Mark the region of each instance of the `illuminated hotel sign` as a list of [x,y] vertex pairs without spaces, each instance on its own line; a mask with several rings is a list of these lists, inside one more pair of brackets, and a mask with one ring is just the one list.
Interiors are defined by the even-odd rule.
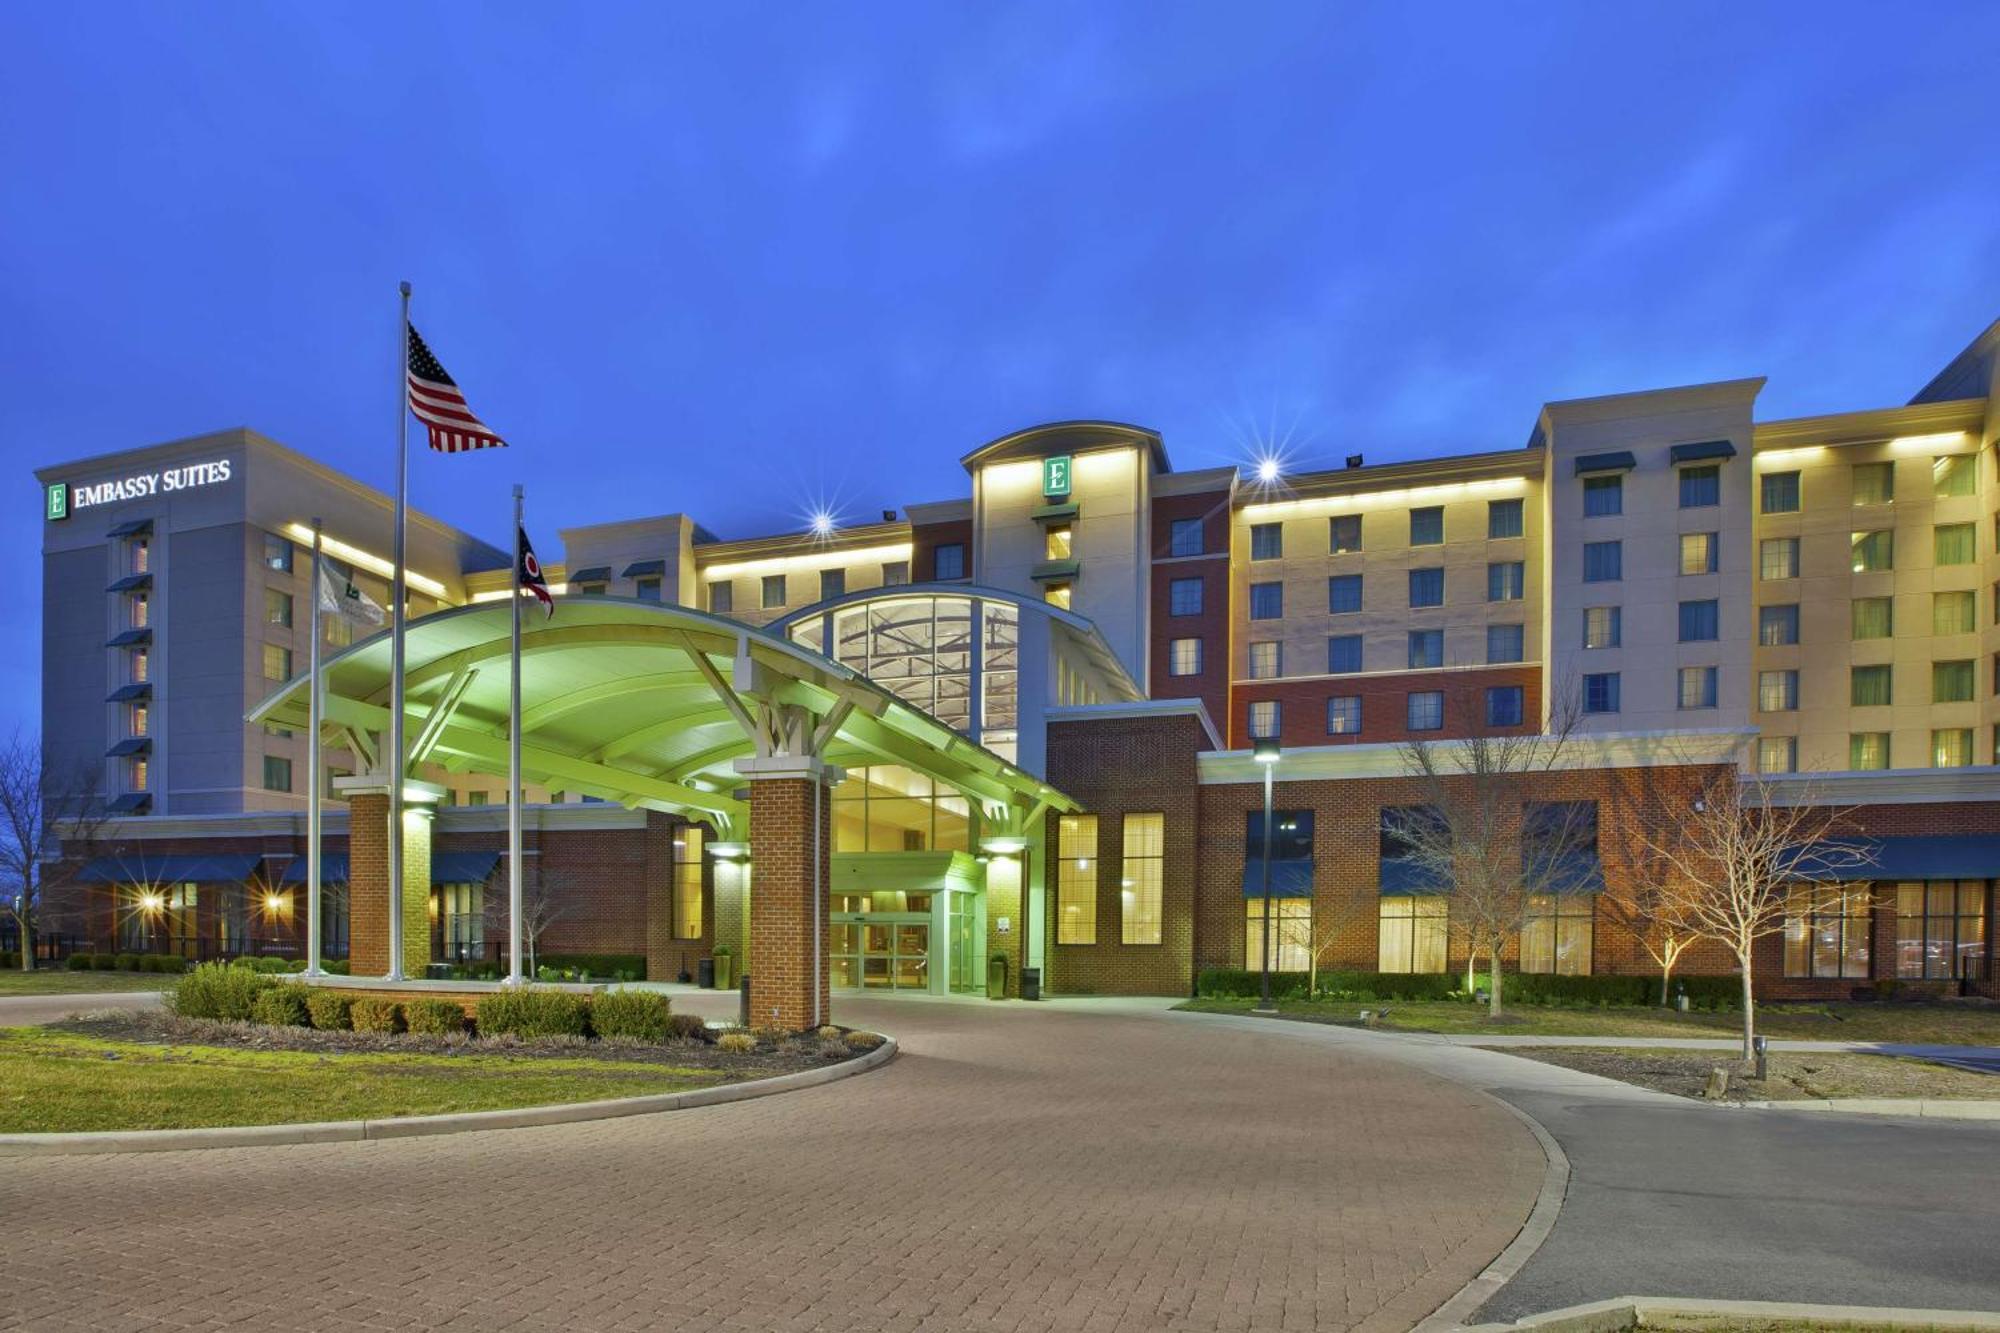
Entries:
[[232,460],[224,459],[190,464],[93,483],[53,483],[46,490],[46,515],[49,520],[66,519],[72,512],[86,508],[204,487],[230,481],[232,474]]
[[1071,493],[1073,460],[1070,455],[1044,458],[1042,462],[1042,488],[1044,497],[1050,499],[1066,498]]

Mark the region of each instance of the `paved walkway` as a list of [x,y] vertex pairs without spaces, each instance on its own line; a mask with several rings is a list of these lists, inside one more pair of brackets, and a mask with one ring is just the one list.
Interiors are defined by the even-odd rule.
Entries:
[[95,1010],[155,1008],[162,1002],[162,991],[123,991],[80,994],[61,994],[0,997],[0,1026],[20,1026],[50,1023],[77,1012]]
[[[391,1142],[0,1162],[0,1269],[10,1276],[0,1327],[46,1329],[188,1327],[439,1329],[991,1330],[1408,1329],[1479,1271],[1517,1232],[1543,1180],[1543,1155],[1517,1117],[1476,1092],[1360,1044],[1333,1046],[1284,1031],[1193,1023],[1152,1003],[1074,1001],[1039,1005],[855,1000],[835,1004],[840,1020],[895,1032],[906,1052],[885,1070],[820,1089],[740,1105],[584,1125]],[[676,1002],[726,1013],[728,996]]]

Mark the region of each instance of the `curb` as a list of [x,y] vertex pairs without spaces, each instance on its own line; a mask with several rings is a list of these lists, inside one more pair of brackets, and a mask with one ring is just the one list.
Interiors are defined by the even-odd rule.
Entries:
[[1885,1099],[1851,1098],[1847,1099],[1803,1099],[1788,1101],[1761,1100],[1738,1103],[1698,1103],[1731,1110],[1797,1111],[1984,1121],[2000,1121],[2000,1100],[1972,1099]]
[[1880,1328],[1885,1326],[1915,1330],[1950,1331],[2000,1330],[2000,1314],[1987,1312],[1766,1302],[1627,1296],[1544,1312],[1513,1323],[1457,1326],[1464,1333],[1514,1333],[1518,1330],[1541,1330],[1545,1333],[1608,1333],[1644,1327],[1656,1318],[1723,1319],[1733,1321],[1767,1321],[1795,1325],[1800,1329]]
[[0,1157],[83,1155],[374,1141],[576,1123],[706,1107],[766,1097],[836,1082],[882,1066],[898,1054],[898,1042],[885,1035],[880,1047],[835,1065],[679,1093],[662,1093],[599,1101],[385,1119],[212,1128],[0,1135]]

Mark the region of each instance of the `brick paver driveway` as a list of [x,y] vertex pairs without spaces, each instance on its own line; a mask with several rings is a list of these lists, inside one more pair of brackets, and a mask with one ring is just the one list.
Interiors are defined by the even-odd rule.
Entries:
[[905,1053],[885,1069],[824,1088],[733,1106],[581,1125],[363,1144],[0,1161],[0,1326],[42,1329],[239,1325],[245,1328],[1039,1330],[1409,1328],[1507,1244],[1529,1211],[1544,1169],[1535,1140],[1510,1113],[1469,1090],[1367,1054],[1184,1022],[1134,1004],[846,1001],[836,1016],[897,1034]]

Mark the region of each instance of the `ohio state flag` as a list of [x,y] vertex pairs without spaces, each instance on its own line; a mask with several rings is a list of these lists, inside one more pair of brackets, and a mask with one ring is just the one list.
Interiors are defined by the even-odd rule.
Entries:
[[541,601],[545,608],[545,618],[553,616],[554,604],[541,567],[524,527],[517,529],[517,576],[521,587],[530,591]]

